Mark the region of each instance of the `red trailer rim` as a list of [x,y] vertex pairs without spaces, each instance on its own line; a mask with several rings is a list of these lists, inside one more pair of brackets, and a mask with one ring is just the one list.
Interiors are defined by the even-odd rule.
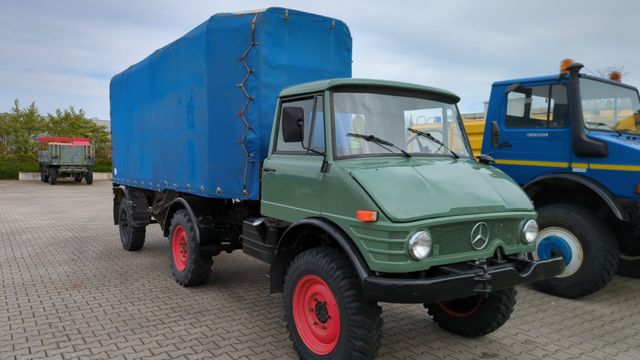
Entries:
[[175,267],[178,271],[184,271],[188,263],[188,236],[183,226],[178,224],[174,229],[172,236],[172,256]]
[[461,318],[465,318],[474,314],[479,308],[482,302],[482,297],[471,297],[473,298],[462,299],[445,302],[439,302],[438,305],[444,312],[453,317]]
[[305,345],[314,353],[318,355],[326,355],[332,352],[337,345],[340,334],[340,315],[338,305],[335,297],[326,282],[317,276],[313,275],[304,275],[297,283],[293,295],[293,317],[297,331]]

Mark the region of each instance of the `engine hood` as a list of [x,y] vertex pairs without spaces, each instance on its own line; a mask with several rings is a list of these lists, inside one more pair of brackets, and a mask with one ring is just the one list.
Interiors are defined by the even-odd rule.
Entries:
[[393,222],[405,222],[438,217],[512,211],[533,211],[533,207],[527,196],[516,183],[500,170],[481,164],[469,159],[421,158],[399,159],[367,161],[351,166],[350,173],[354,180],[360,184],[387,217]]

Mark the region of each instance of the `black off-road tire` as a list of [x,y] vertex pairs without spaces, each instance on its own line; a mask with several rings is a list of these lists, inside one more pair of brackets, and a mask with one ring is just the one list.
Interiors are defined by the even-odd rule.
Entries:
[[48,179],[47,179],[50,185],[55,185],[57,181],[58,170],[55,168],[49,168],[49,172]]
[[492,333],[506,323],[514,309],[516,302],[516,295],[517,293],[515,288],[509,288],[491,293],[486,297],[478,295],[467,298],[444,302],[427,304],[424,305],[428,313],[439,326],[443,329],[454,334],[469,338],[480,337]]
[[[379,349],[382,335],[382,329],[381,308],[374,302],[365,300],[362,294],[360,285],[352,265],[347,257],[337,249],[329,248],[314,248],[305,251],[298,255],[290,264],[284,279],[284,309],[287,326],[294,347],[301,359],[374,359]],[[338,309],[340,329],[339,336],[335,345],[329,353],[321,355],[311,350],[302,339],[294,317],[295,311],[293,302],[296,289],[299,281],[308,276],[314,276],[322,279],[335,298]]]
[[82,176],[80,175],[75,175],[74,179],[75,180],[73,181],[78,183],[82,181]]
[[145,226],[131,226],[134,211],[132,207],[125,198],[120,201],[118,210],[119,222],[119,228],[120,238],[123,248],[128,251],[137,251],[143,248],[145,242],[146,228]]
[[93,172],[91,169],[85,176],[85,180],[88,185],[91,185],[93,182]]
[[[212,252],[207,250],[201,250],[199,245],[196,240],[195,226],[196,225],[187,210],[182,209],[175,212],[171,220],[169,235],[169,243],[170,247],[169,252],[170,268],[173,276],[178,284],[185,287],[191,287],[201,285],[207,281],[211,273],[211,268],[213,264]],[[182,270],[178,269],[174,258],[173,243],[176,239],[174,235],[178,226],[183,228],[186,234],[188,253],[186,267]]]
[[41,182],[47,182],[48,180],[48,175],[45,179],[45,168],[41,165],[39,166],[40,172],[40,178]]
[[638,257],[633,257],[629,258],[620,256],[620,259],[618,271],[618,274],[623,276],[635,278],[640,278],[640,259],[635,259]]
[[558,277],[548,279],[532,284],[540,291],[565,298],[580,298],[597,292],[608,284],[618,269],[619,255],[615,235],[607,225],[592,213],[584,208],[568,204],[554,204],[541,207],[538,211],[538,223],[541,231],[549,227],[559,227],[572,233],[579,240],[583,253],[583,262],[577,272],[570,276],[562,278]]

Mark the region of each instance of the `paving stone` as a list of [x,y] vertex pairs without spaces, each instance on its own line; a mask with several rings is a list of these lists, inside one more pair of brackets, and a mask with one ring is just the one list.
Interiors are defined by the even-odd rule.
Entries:
[[[109,182],[97,181],[91,186],[62,181],[56,186],[35,182],[0,181],[0,359],[296,359],[284,324],[281,297],[268,296],[267,265],[238,252],[215,257],[213,275],[205,285],[195,288],[182,288],[175,283],[168,269],[168,244],[157,225],[148,226],[145,248],[138,252],[126,252],[120,247],[118,229],[112,223],[112,196]],[[379,359],[640,359],[640,280],[616,277],[603,291],[584,299],[574,300],[561,299],[537,292],[528,287],[520,287],[516,309],[508,323],[493,334],[479,339],[468,339],[448,334],[431,322],[421,305],[383,304],[384,334]]]

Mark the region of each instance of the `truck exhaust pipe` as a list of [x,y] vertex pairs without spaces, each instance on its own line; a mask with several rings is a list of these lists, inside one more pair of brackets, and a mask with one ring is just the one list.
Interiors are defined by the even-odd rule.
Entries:
[[581,63],[574,63],[565,67],[569,74],[569,79],[567,82],[568,95],[571,100],[569,105],[572,116],[573,146],[575,154],[579,156],[585,156],[606,157],[608,154],[607,144],[605,143],[588,137],[586,133],[581,100],[579,77],[580,70],[584,67]]

